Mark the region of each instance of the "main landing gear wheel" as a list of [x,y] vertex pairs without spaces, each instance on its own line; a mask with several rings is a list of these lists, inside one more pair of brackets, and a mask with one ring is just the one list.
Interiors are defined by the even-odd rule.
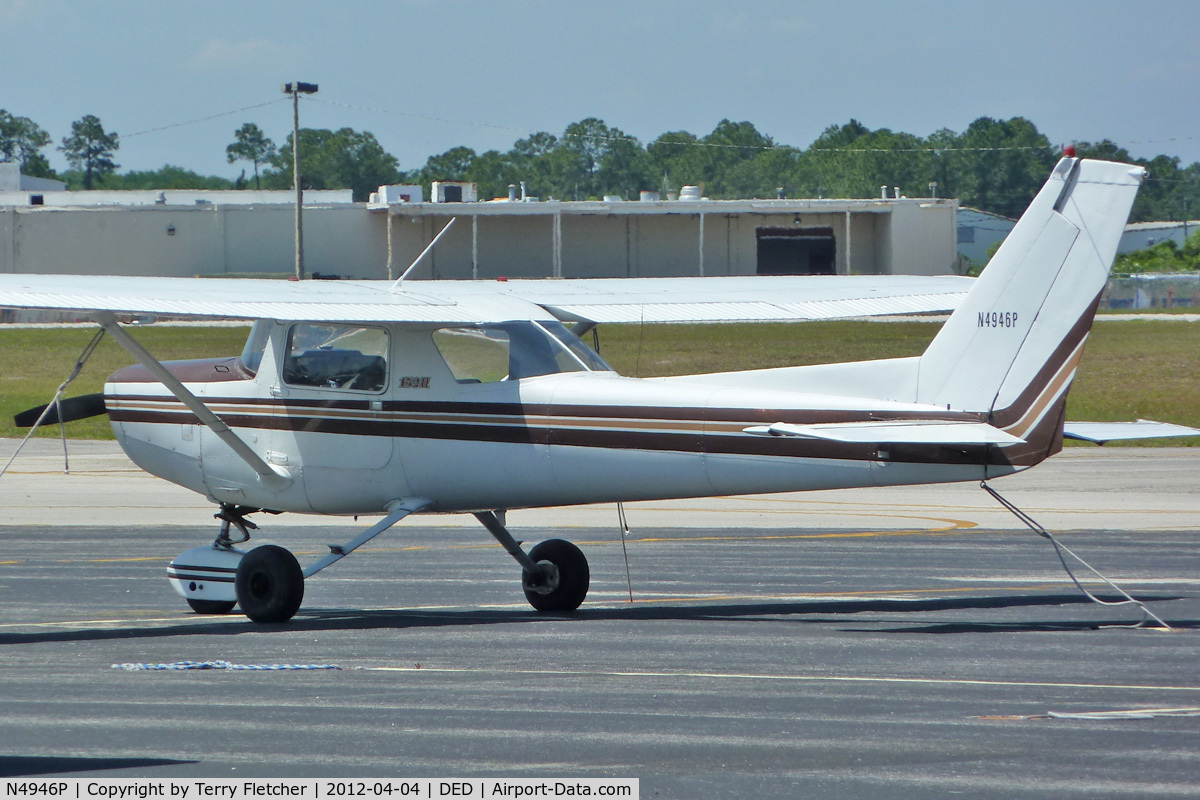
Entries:
[[187,602],[193,611],[199,614],[206,615],[222,615],[230,613],[236,605],[236,601],[219,601],[187,598]]
[[564,540],[552,539],[538,544],[529,552],[529,556],[541,569],[541,574],[534,575],[527,571],[523,572],[522,585],[527,600],[536,610],[546,612],[567,612],[576,610],[587,596],[590,580],[590,571],[584,554],[573,544]]
[[287,621],[298,611],[304,596],[304,580],[302,571],[295,557],[286,549],[272,545],[264,545],[250,551],[242,558],[235,575],[235,592],[243,613],[255,622],[276,623]]

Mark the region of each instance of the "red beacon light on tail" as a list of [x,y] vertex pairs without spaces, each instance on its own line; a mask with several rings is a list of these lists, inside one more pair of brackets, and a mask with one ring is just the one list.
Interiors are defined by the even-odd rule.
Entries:
[[1063,145],[1062,152],[1063,156],[1069,158],[1076,158],[1076,149],[1073,144]]

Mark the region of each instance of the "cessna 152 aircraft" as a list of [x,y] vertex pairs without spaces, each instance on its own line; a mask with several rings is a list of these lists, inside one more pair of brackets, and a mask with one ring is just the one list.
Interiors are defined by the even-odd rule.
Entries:
[[[285,622],[300,608],[306,580],[413,513],[471,512],[521,565],[524,594],[535,609],[559,612],[577,609],[589,589],[588,564],[578,547],[560,539],[545,541],[526,552],[506,529],[503,509],[588,503],[990,479],[1030,467],[1062,449],[1065,402],[1128,212],[1145,173],[1140,167],[1065,157],[980,278],[803,277],[474,282],[308,282],[31,275],[0,275],[0,307],[87,313],[140,362],[109,376],[102,395],[61,404],[63,418],[107,412],[121,447],[142,469],[207,496],[220,507],[221,532],[214,543],[186,551],[171,562],[167,575],[194,610],[205,614],[240,610],[256,622]],[[920,311],[959,306],[920,357],[653,379],[622,378],[572,332],[605,322],[808,318]],[[161,364],[119,322],[130,314],[257,319],[240,357]],[[383,516],[379,522],[304,569],[289,551],[274,545],[239,550],[254,525],[246,516],[257,511]]]

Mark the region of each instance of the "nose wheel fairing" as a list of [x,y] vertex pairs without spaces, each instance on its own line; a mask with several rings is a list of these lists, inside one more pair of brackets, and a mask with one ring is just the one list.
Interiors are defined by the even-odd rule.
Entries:
[[237,569],[246,551],[229,548],[222,548],[212,544],[193,548],[182,553],[170,562],[167,569],[167,576],[173,588],[195,608],[197,604],[203,606],[209,603],[237,603],[234,583]]

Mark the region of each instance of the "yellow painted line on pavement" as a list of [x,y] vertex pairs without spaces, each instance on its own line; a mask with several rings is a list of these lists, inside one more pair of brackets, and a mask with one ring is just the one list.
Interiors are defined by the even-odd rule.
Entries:
[[[850,675],[830,675],[681,671],[562,670],[548,669],[523,669],[503,668],[503,674],[537,676],[544,679],[551,676],[568,678],[583,677],[694,679],[823,683],[869,683],[941,686],[1008,687],[1034,688],[1155,691],[1164,692],[1200,692],[1200,686],[1025,681],[951,678],[934,678]],[[423,667],[384,666],[358,667],[364,671],[407,673],[429,673],[483,675],[496,676],[496,668],[446,667]]]
[[[1067,578],[1060,582],[1015,586],[996,586],[914,589],[903,589],[821,592],[808,592],[792,594],[759,595],[711,594],[675,595],[670,597],[654,598],[637,597],[634,604],[647,603],[661,603],[707,601],[801,601],[814,599],[833,598],[851,599],[861,597],[891,597],[902,599],[906,596],[950,595],[986,591],[993,592],[998,591],[1021,592],[1033,590],[1050,590],[1073,584]],[[1103,584],[1093,580],[1089,583]]]
[[[658,537],[648,536],[627,538],[625,543],[648,543],[797,540],[921,536],[942,536],[968,532],[979,527],[977,523],[965,520],[947,519],[937,519],[933,521],[945,523],[942,527],[888,531],[849,531],[818,533],[799,533],[791,534],[765,533],[759,534]],[[361,553],[411,552],[438,549],[454,550],[499,548],[500,544],[485,541],[480,543],[415,545],[386,548],[363,547]],[[153,556],[80,559],[55,559],[51,563],[65,564],[74,563],[108,563],[169,562],[172,556]],[[613,545],[619,543],[619,538],[594,540],[580,540],[575,543],[582,546]],[[326,555],[326,550],[298,550],[293,553],[298,556]],[[18,565],[26,562],[20,561],[5,561],[1,565]]]

